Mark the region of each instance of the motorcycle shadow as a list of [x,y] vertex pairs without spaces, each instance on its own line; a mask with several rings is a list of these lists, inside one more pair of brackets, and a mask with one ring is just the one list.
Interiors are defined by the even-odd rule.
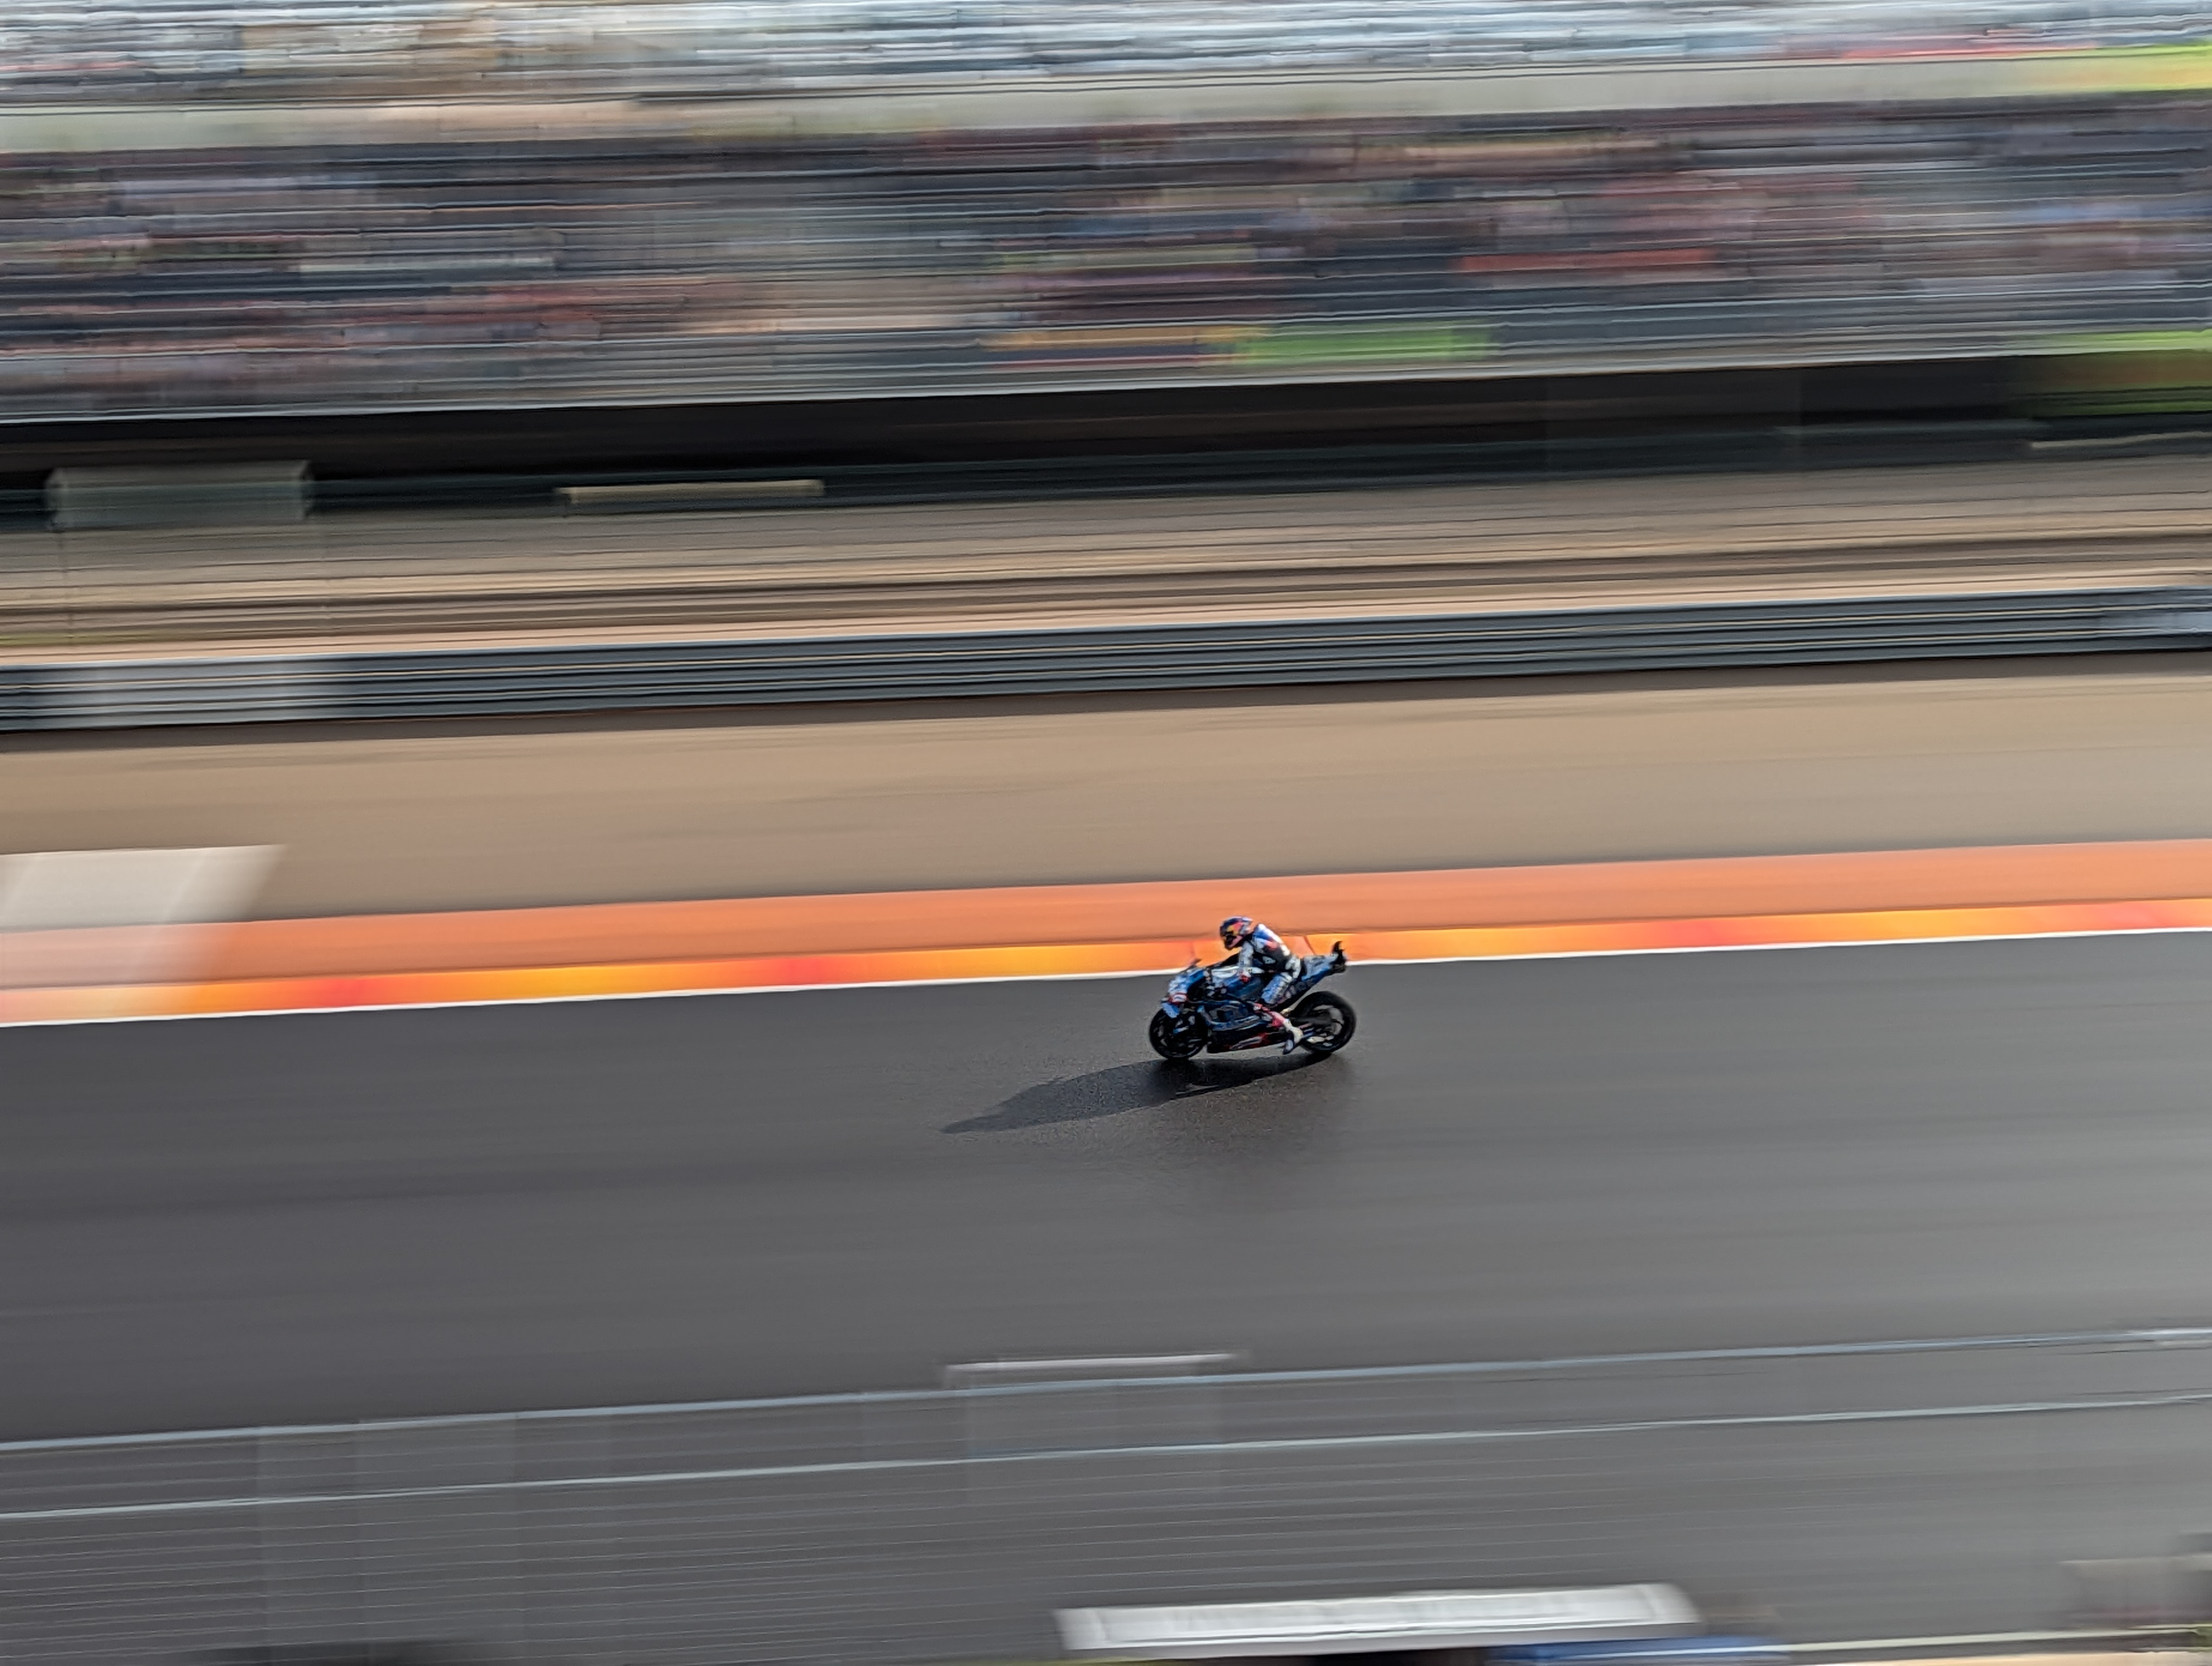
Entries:
[[940,1131],[951,1134],[1008,1131],[1097,1119],[1164,1107],[1226,1090],[1256,1085],[1307,1069],[1323,1061],[1303,1053],[1286,1057],[1239,1058],[1232,1064],[1206,1059],[1177,1063],[1154,1060],[1045,1082],[1019,1091],[987,1112],[948,1125]]

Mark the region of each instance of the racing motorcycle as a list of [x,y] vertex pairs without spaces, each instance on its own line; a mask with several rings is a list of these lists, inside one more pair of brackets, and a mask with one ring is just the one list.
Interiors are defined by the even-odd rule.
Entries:
[[[1255,982],[1251,974],[1233,968],[1209,967],[1194,961],[1171,980],[1161,1005],[1151,1019],[1147,1037],[1154,1051],[1169,1061],[1187,1060],[1202,1052],[1220,1053],[1281,1045],[1281,1035],[1257,1010],[1248,995]],[[1351,1042],[1357,1022],[1352,1006],[1334,993],[1314,991],[1321,981],[1346,969],[1340,942],[1328,955],[1304,957],[1282,1011],[1304,1033],[1303,1049],[1318,1055],[1332,1055]]]

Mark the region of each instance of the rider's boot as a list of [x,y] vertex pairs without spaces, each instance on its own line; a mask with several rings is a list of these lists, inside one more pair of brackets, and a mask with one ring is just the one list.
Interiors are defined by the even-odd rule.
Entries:
[[1262,1008],[1283,1037],[1281,1052],[1286,1056],[1296,1051],[1306,1038],[1304,1031],[1284,1014],[1272,1008]]

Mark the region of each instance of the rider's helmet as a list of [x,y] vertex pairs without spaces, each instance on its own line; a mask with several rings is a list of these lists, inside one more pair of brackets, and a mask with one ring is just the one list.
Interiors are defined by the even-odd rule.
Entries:
[[1250,917],[1239,915],[1224,919],[1219,927],[1219,936],[1224,946],[1232,951],[1240,948],[1252,938],[1256,929],[1255,923]]

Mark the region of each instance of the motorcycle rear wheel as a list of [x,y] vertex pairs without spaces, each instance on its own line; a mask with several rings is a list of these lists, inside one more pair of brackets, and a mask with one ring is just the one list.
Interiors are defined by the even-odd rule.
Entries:
[[1153,1050],[1162,1058],[1177,1061],[1192,1058],[1203,1049],[1208,1037],[1205,1024],[1194,1016],[1177,1020],[1164,1012],[1154,1012],[1148,1028],[1147,1039]]
[[1304,1049],[1317,1055],[1328,1055],[1343,1049],[1352,1039],[1357,1025],[1356,1013],[1348,1002],[1333,994],[1322,992],[1310,994],[1291,1012],[1289,1016],[1305,1033]]

